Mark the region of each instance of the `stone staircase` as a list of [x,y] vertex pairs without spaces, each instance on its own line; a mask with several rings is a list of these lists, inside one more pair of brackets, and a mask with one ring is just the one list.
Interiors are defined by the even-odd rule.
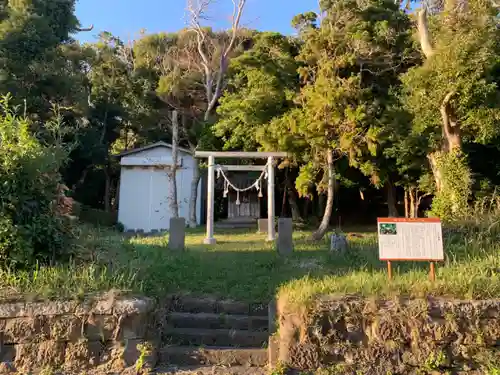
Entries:
[[187,369],[219,366],[235,369],[239,368],[247,371],[253,368],[255,373],[259,373],[268,363],[269,320],[267,304],[249,304],[211,299],[200,299],[188,297],[173,298],[168,307],[166,325],[163,330],[162,339],[164,345],[160,350],[158,359],[161,367],[169,371],[181,371]]
[[234,218],[223,219],[215,223],[215,228],[224,230],[225,229],[252,229],[257,230],[257,219],[249,217],[238,217]]

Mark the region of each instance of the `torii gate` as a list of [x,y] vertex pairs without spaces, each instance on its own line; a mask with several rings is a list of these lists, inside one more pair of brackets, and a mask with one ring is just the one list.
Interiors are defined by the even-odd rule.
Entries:
[[[274,158],[284,158],[289,155],[285,152],[223,152],[201,151],[195,151],[195,157],[200,158],[208,158],[207,217],[207,228],[206,237],[203,243],[211,245],[216,243],[214,236],[214,204],[215,182],[215,158],[230,158],[267,159],[268,189],[268,241],[274,241],[276,237],[274,220],[275,216],[275,211]],[[267,166],[243,165],[223,165],[224,170],[231,171],[263,171]]]

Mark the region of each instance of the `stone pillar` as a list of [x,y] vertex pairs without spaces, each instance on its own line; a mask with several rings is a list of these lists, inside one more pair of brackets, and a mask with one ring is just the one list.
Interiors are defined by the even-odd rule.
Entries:
[[168,249],[175,251],[181,251],[185,249],[185,236],[186,222],[185,218],[170,218],[170,225],[169,234]]
[[288,218],[280,218],[278,221],[278,229],[277,248],[279,255],[290,255],[293,251],[293,237],[292,239],[293,231],[293,224],[292,219]]
[[206,237],[204,240],[204,244],[212,245],[216,243],[214,236],[214,204],[215,182],[215,171],[214,173],[215,165],[215,160],[214,156],[208,156],[208,166],[207,201],[207,228]]
[[258,219],[258,233],[268,233],[268,219]]
[[268,233],[268,241],[273,241],[276,239],[274,218],[275,220],[275,195],[274,161],[273,157],[268,157],[268,166],[267,164],[268,172]]

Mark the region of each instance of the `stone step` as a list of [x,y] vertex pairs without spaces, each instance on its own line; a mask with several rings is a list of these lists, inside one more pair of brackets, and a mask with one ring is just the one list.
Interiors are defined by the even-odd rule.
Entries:
[[162,375],[266,375],[270,372],[267,367],[258,367],[236,366],[232,367],[222,366],[167,366],[163,367],[159,367],[153,374]]
[[267,316],[253,316],[243,315],[207,313],[197,313],[171,312],[167,318],[167,325],[177,328],[190,328],[213,329],[230,329],[241,330],[264,331],[268,331],[268,320]]
[[175,312],[196,313],[234,314],[256,316],[268,316],[268,304],[256,303],[251,304],[226,300],[219,300],[212,298],[200,298],[185,296],[183,297],[173,297],[168,302],[168,309]]
[[216,229],[257,229],[257,223],[216,223],[215,226]]
[[267,349],[257,348],[241,348],[219,347],[209,347],[169,346],[161,349],[158,354],[158,359],[161,363],[165,363],[171,365],[189,366],[200,365],[227,366],[236,366],[259,367],[267,365],[268,357]]
[[172,345],[189,346],[214,346],[237,347],[250,347],[263,348],[267,346],[269,336],[267,332],[260,332],[244,330],[224,329],[210,329],[188,328],[167,328],[164,332],[163,341]]

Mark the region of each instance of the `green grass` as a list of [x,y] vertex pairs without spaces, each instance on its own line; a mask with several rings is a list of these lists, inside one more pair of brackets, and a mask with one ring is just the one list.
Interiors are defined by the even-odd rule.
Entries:
[[369,259],[367,247],[356,245],[347,256],[352,259],[352,266],[349,272],[340,274],[334,274],[318,277],[310,276],[292,281],[281,287],[279,293],[280,298],[286,298],[290,303],[303,304],[322,294],[337,295],[353,294],[363,296],[390,297],[403,295],[409,297],[425,297],[429,296],[470,299],[491,299],[500,297],[500,244],[496,234],[491,233],[488,237],[484,232],[468,233],[461,232],[445,235],[445,262],[437,264],[436,281],[429,281],[429,262],[404,262],[396,263],[395,273],[392,281],[388,280],[385,264],[381,267],[379,260]]
[[500,248],[496,241],[470,241],[458,235],[451,236],[446,242],[447,261],[437,268],[437,282],[428,282],[428,263],[400,263],[394,265],[394,280],[388,283],[384,263],[379,261],[375,233],[360,233],[350,239],[350,250],[344,254],[329,254],[327,241],[316,244],[307,241],[308,232],[294,233],[295,253],[289,258],[279,258],[272,244],[265,242],[265,235],[236,231],[217,234],[218,245],[210,247],[203,245],[203,231],[190,231],[186,237],[187,249],[184,253],[171,253],[166,247],[169,236],[145,237],[129,237],[107,230],[91,229],[84,227],[74,250],[76,255],[71,264],[54,267],[40,267],[32,272],[0,271],[0,299],[34,298],[73,298],[103,292],[112,289],[128,293],[160,297],[170,293],[188,293],[196,295],[209,295],[245,301],[266,302],[278,293],[294,302],[304,302],[321,293],[391,296],[398,293],[414,296],[441,295],[463,298],[492,298],[500,296]]

